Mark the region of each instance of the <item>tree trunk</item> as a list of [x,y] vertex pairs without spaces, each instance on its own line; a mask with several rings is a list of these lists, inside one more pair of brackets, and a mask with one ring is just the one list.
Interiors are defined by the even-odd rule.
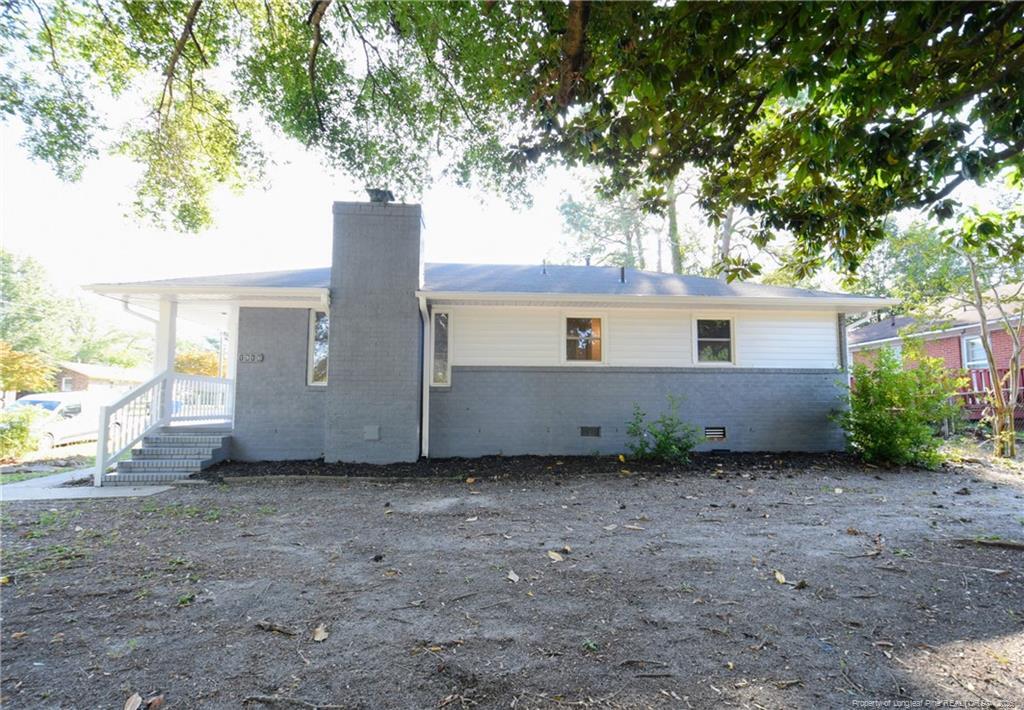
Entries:
[[[730,206],[726,212],[719,229],[718,240],[718,254],[716,259],[716,263],[723,263],[729,256],[731,249],[731,241],[734,229],[734,223],[735,207]],[[725,279],[727,275],[722,271],[720,278]]]
[[[1015,399],[1007,401],[1003,380],[999,377],[997,361],[991,345],[991,330],[986,310],[981,281],[974,259],[968,255],[967,261],[969,266],[973,293],[973,304],[979,316],[980,333],[982,345],[985,351],[990,376],[991,388],[988,399],[991,414],[994,454],[999,457],[1013,457],[1015,453],[1014,411],[1016,406]],[[1011,369],[1006,375],[1015,379],[1018,374]]]
[[670,251],[673,274],[682,274],[682,256],[678,225],[677,201],[678,195],[675,178],[671,178],[667,186],[667,197],[668,205],[667,209],[668,225],[668,243]]

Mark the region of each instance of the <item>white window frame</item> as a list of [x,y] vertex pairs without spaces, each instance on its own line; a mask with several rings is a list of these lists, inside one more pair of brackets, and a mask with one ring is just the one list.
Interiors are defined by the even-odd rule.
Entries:
[[313,382],[315,343],[315,335],[316,331],[315,326],[317,313],[323,313],[329,318],[330,316],[329,311],[312,307],[309,311],[307,326],[307,376],[306,380],[307,386],[314,387],[326,387],[329,380],[329,339],[328,342],[328,367],[327,378],[322,382]]
[[72,377],[66,376],[61,378],[61,391],[66,392],[73,391],[72,389],[74,382],[73,383],[74,378]]
[[[608,319],[604,312],[584,311],[567,311],[561,313],[559,321],[559,353],[561,364],[575,367],[580,366],[595,366],[607,364],[608,356],[608,334],[607,329]],[[567,339],[567,319],[588,319],[601,321],[601,334],[600,338],[601,348],[601,358],[597,360],[570,360],[567,356],[566,349]]]
[[981,360],[972,361],[979,364],[973,364],[968,359],[968,341],[977,340],[984,354],[984,346],[982,342],[982,337],[979,333],[978,335],[964,335],[961,339],[961,347],[962,361],[964,369],[988,369],[988,364],[987,355]]
[[[691,319],[692,360],[693,366],[704,367],[735,367],[738,361],[736,321],[734,314],[721,314],[705,313],[703,314],[694,314]],[[698,324],[699,320],[724,320],[729,322],[730,337],[729,341],[730,347],[730,361],[699,361]]]
[[[453,312],[447,309],[430,310],[430,316],[429,363],[429,374],[430,388],[451,388],[451,378],[453,354]],[[437,315],[447,315],[448,360],[445,372],[445,382],[435,382],[434,376],[435,372],[435,363],[436,319]]]

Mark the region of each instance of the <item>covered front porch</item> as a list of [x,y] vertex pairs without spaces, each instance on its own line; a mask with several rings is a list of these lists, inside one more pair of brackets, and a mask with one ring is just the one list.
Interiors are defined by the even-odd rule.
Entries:
[[[235,401],[238,362],[245,355],[238,352],[239,313],[242,307],[321,308],[326,299],[326,289],[243,287],[229,288],[173,282],[182,281],[92,285],[89,290],[121,301],[126,311],[152,322],[156,335],[152,377],[101,410],[97,433],[97,456],[93,485],[133,485],[179,481],[228,456],[235,419]],[[175,372],[179,322],[185,321],[222,334],[221,376],[213,377]]]

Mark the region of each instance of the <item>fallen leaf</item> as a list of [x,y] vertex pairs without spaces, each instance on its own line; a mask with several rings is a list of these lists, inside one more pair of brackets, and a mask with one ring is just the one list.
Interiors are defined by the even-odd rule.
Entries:
[[27,637],[29,635],[28,632],[21,631],[17,632],[12,632],[11,636],[12,639],[19,639]]
[[9,576],[5,575],[4,576],[0,576],[0,585],[6,585],[10,583],[10,579]]
[[325,625],[326,624],[319,624],[315,629],[312,637],[314,642],[321,642],[327,639],[329,635],[329,633]]
[[164,706],[165,701],[163,694],[149,697],[145,703],[147,710],[158,710]]
[[137,693],[133,693],[125,702],[123,706],[124,710],[139,710],[143,701],[142,697]]
[[464,480],[466,484],[472,484],[476,482],[476,478],[474,477],[468,477]]
[[507,575],[507,579],[508,579],[514,583],[516,583],[521,579],[514,571],[510,570]]
[[786,584],[786,579],[784,575],[780,571],[776,570],[774,572],[774,577],[777,583],[782,584]]
[[618,457],[619,462],[624,463],[625,463],[626,459],[624,455],[623,454],[619,454]]
[[563,546],[560,550],[561,553],[566,554],[570,554],[572,551],[572,549],[568,544]]
[[560,562],[564,561],[563,555],[558,552],[552,550],[547,552],[547,556],[554,562]]

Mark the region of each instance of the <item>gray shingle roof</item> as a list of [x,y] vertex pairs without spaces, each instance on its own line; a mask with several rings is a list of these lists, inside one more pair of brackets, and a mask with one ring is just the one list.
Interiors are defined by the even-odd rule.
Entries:
[[[745,282],[727,283],[719,279],[626,269],[624,283],[620,281],[619,267],[598,266],[447,264],[426,264],[422,290],[430,292],[512,294],[581,294],[631,296],[667,296],[737,298],[788,298],[814,300],[820,298],[859,299],[856,295],[764,285]],[[130,286],[206,288],[328,288],[330,280],[330,267],[298,270],[179,278],[134,283]]]
[[628,295],[645,296],[757,297],[790,298],[843,297],[848,295],[743,282],[726,283],[720,279],[625,269],[625,283],[620,282],[620,267],[597,266],[521,265],[426,264],[423,291],[490,293],[568,294]]

